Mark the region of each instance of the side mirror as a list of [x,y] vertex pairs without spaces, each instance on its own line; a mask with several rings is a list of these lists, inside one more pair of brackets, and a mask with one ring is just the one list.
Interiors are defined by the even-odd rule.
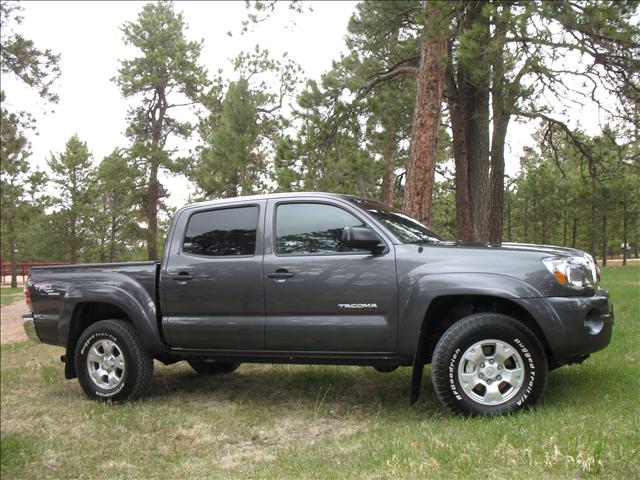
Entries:
[[343,246],[353,248],[364,250],[369,250],[373,252],[378,250],[381,243],[380,239],[376,233],[371,229],[367,227],[347,227],[343,229],[342,234],[341,242]]

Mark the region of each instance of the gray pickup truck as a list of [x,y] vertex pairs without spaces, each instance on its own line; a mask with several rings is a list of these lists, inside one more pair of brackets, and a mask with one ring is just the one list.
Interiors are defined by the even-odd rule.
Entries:
[[609,344],[614,320],[607,291],[599,288],[599,271],[592,257],[576,249],[522,244],[482,245],[447,242],[421,223],[386,205],[353,196],[318,193],[297,193],[235,198],[189,205],[177,211],[167,236],[162,261],[33,268],[25,291],[33,312],[24,317],[25,330],[33,340],[64,347],[65,378],[77,378],[89,398],[118,401],[140,398],[149,386],[155,360],[168,364],[184,360],[199,374],[229,374],[243,362],[362,365],[387,373],[400,366],[412,366],[411,401],[418,399],[424,365],[431,362],[431,378],[437,396],[453,412],[465,414],[502,414],[533,406],[543,395],[549,370],[580,361]]

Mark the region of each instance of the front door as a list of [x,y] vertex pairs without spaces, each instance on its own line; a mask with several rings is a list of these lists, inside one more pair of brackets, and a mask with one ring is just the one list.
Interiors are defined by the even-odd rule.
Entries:
[[270,200],[267,210],[266,237],[271,240],[265,244],[264,274],[267,323],[265,335],[266,350],[341,352],[393,352],[395,348],[397,325],[397,293],[394,251],[390,242],[383,240],[381,232],[377,232],[385,246],[384,252],[379,254],[346,248],[341,245],[342,230],[349,226],[369,226],[356,209],[338,201],[297,200]]
[[164,297],[163,310],[163,330],[171,347],[189,349],[259,350],[264,348],[265,311],[262,264],[263,225],[266,200],[246,204],[196,208],[182,212],[176,221],[173,237],[165,248],[170,249],[166,265],[162,271],[161,282]]

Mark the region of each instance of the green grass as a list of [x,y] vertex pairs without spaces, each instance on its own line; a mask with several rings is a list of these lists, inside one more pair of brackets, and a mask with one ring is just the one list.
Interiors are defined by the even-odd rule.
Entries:
[[13,303],[18,300],[24,297],[24,288],[0,288],[0,305],[7,305]]
[[440,405],[427,381],[420,402],[412,407],[407,404],[411,370],[405,369],[381,375],[369,368],[345,367],[243,365],[235,375],[214,378],[197,377],[186,365],[157,366],[150,397],[132,405],[105,405],[85,400],[76,381],[63,381],[58,348],[22,342],[1,347],[1,424],[2,478],[203,478],[461,478],[640,478],[640,268],[605,268],[602,284],[610,289],[617,315],[613,343],[580,366],[565,367],[551,373],[545,399],[533,412],[501,418],[462,418],[450,416]]

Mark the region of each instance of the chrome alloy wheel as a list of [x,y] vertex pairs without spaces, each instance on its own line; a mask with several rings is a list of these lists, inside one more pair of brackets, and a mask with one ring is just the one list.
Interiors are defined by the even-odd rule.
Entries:
[[462,356],[458,366],[458,379],[461,387],[467,396],[476,402],[488,406],[500,405],[508,401],[517,394],[524,381],[525,371],[522,357],[516,348],[503,341],[494,339],[487,339],[475,343],[468,348]]
[[125,371],[125,361],[123,352],[115,342],[107,339],[100,339],[93,343],[89,350],[87,357],[87,368],[90,376],[94,383],[99,387],[106,390],[111,390],[117,388],[122,382]]

